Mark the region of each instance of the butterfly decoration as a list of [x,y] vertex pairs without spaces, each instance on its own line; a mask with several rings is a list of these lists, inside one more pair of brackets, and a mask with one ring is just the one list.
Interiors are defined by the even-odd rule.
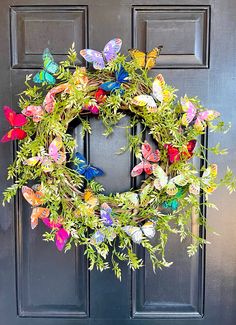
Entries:
[[171,199],[173,200],[169,200],[162,203],[164,204],[162,204],[163,208],[168,209],[172,209],[174,211],[178,209],[179,205],[178,201],[175,199]]
[[133,168],[131,172],[131,176],[134,177],[141,175],[144,171],[147,175],[151,175],[153,171],[153,167],[154,165],[150,163],[157,163],[160,159],[160,153],[158,149],[157,149],[153,151],[153,150],[150,144],[146,141],[145,141],[142,146],[141,153],[142,151],[142,161]]
[[158,107],[156,103],[156,99],[157,100],[161,103],[163,102],[164,98],[164,93],[163,88],[165,84],[164,77],[160,74],[158,74],[155,78],[153,82],[152,89],[152,94],[148,95],[138,95],[133,98],[132,102],[134,105],[142,107],[146,105],[148,112],[153,113],[157,112],[158,111]]
[[102,52],[97,51],[92,49],[84,49],[80,51],[81,56],[88,62],[92,63],[95,70],[96,69],[104,69],[106,64],[113,60],[117,57],[117,53],[120,51],[122,44],[122,40],[118,38],[113,38],[115,39],[110,40],[105,46]]
[[89,181],[98,176],[100,176],[104,175],[104,173],[100,168],[92,166],[93,165],[88,164],[88,163],[85,158],[81,153],[77,152],[76,152],[75,156],[79,161],[76,165],[75,169],[78,173],[82,175]]
[[36,123],[40,122],[42,119],[45,112],[42,106],[28,105],[30,106],[28,106],[22,110],[22,114],[23,114],[28,117],[32,117],[33,121]]
[[197,131],[202,132],[206,126],[206,122],[209,122],[220,116],[220,113],[214,110],[211,110],[199,111],[193,103],[185,97],[180,99],[182,109],[184,113],[182,117],[182,124],[183,126],[187,126],[193,123],[193,126]]
[[50,172],[54,169],[53,164],[54,163],[61,164],[66,161],[66,156],[65,152],[61,150],[63,146],[62,138],[58,136],[50,143],[48,153],[49,154],[45,154],[36,156],[29,158],[24,161],[24,165],[33,166],[34,166],[38,163],[40,163],[44,172]]
[[70,237],[70,233],[63,227],[62,222],[62,218],[58,218],[57,222],[52,220],[52,222],[49,218],[46,218],[42,219],[43,223],[49,228],[55,231],[56,245],[58,250],[61,251],[63,250],[67,242]]
[[37,185],[32,188],[25,186],[22,187],[22,192],[23,196],[26,200],[32,207],[33,209],[31,215],[31,228],[34,229],[38,224],[38,220],[41,219],[48,218],[50,214],[50,210],[48,208],[40,207],[44,202],[44,196],[41,190],[40,191],[40,186]]
[[127,235],[131,237],[133,242],[137,244],[140,244],[144,238],[144,236],[145,236],[150,239],[154,238],[156,232],[155,227],[155,223],[151,221],[146,221],[141,227],[135,226],[125,226],[122,228],[125,232]]
[[93,208],[99,204],[99,200],[98,199],[91,190],[87,188],[88,189],[85,189],[83,197],[85,202],[91,207]]
[[91,238],[93,243],[94,240],[96,244],[98,244],[102,243],[105,239],[105,235],[99,230],[97,230],[92,236]]
[[196,140],[191,140],[186,144],[188,145],[183,146],[181,151],[177,148],[170,144],[166,144],[165,143],[164,148],[167,149],[167,153],[169,161],[171,164],[176,162],[180,160],[181,159],[189,159],[193,156],[193,152],[195,148],[196,144]]
[[6,142],[14,140],[20,140],[24,139],[27,135],[27,133],[23,130],[20,128],[25,125],[26,125],[28,121],[27,121],[26,117],[22,114],[17,114],[14,110],[7,106],[4,106],[3,109],[6,120],[8,121],[12,128],[10,131],[9,131],[1,138],[1,142]]
[[107,98],[106,93],[104,90],[99,88],[95,93],[95,98],[90,101],[88,105],[83,106],[83,110],[86,110],[91,112],[92,114],[97,115],[99,114],[99,106],[104,103],[104,102],[106,99]]
[[103,90],[107,92],[113,92],[116,90],[120,90],[120,94],[123,94],[124,90],[120,88],[123,83],[127,83],[129,81],[129,77],[128,73],[124,68],[122,65],[120,65],[118,70],[116,70],[115,75],[115,81],[109,81],[101,84],[100,87]]
[[207,168],[203,173],[201,179],[201,180],[203,184],[203,190],[207,193],[212,193],[216,188],[215,179],[217,176],[218,172],[218,168],[216,164],[212,164],[207,167]]
[[102,220],[105,226],[111,226],[113,224],[113,220],[111,216],[112,210],[110,206],[106,203],[104,203],[101,205],[100,214],[101,220]]
[[128,50],[128,51],[132,58],[137,64],[141,69],[146,69],[148,70],[154,67],[156,63],[156,60],[160,54],[161,50],[163,47],[164,46],[159,46],[155,48],[154,48],[150,51],[146,53],[147,52],[143,52],[137,49],[132,49]]
[[186,186],[188,182],[187,178],[182,175],[178,175],[174,177],[169,180],[167,175],[165,171],[159,165],[155,165],[153,169],[153,174],[155,177],[154,183],[154,187],[159,191],[164,189],[166,193],[170,196],[174,196],[177,194],[178,190],[178,186],[182,186],[180,187]]
[[49,84],[50,85],[54,85],[56,81],[55,77],[51,74],[53,74],[57,72],[59,68],[58,64],[54,61],[53,57],[50,52],[48,48],[46,48],[43,53],[43,70],[42,70],[36,74],[33,78],[33,81],[36,83],[41,83],[45,82]]

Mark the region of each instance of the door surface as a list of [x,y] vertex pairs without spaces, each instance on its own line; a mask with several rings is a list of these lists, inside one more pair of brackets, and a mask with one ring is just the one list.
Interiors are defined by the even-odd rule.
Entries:
[[[153,275],[150,263],[141,250],[139,254],[145,258],[145,266],[140,272],[131,273],[124,264],[122,283],[115,279],[112,271],[98,272],[88,272],[82,249],[73,249],[65,254],[57,252],[54,245],[43,242],[40,235],[43,231],[43,225],[33,232],[30,228],[29,207],[19,198],[1,210],[0,217],[0,325],[50,325],[125,324],[170,325],[175,324],[236,325],[236,209],[235,194],[229,197],[225,190],[219,190],[212,198],[219,207],[219,211],[206,211],[210,226],[221,236],[207,234],[207,239],[213,243],[190,260],[186,255],[186,245],[180,244],[176,236],[172,237],[168,246],[168,259],[174,261],[174,266]],[[95,49],[102,49],[105,43],[113,37],[120,37],[123,41],[122,52],[127,53],[128,48],[135,47],[146,51],[160,44],[164,46],[161,56],[151,74],[163,73],[166,81],[179,89],[179,95],[187,94],[191,96],[199,95],[205,105],[221,111],[224,119],[234,123],[231,132],[221,139],[215,134],[209,134],[208,145],[214,145],[220,140],[229,150],[230,155],[221,157],[216,160],[221,170],[229,164],[236,172],[236,115],[235,104],[236,82],[236,0],[141,0],[72,0],[68,1],[54,0],[1,0],[0,27],[0,104],[17,108],[17,94],[23,90],[23,82],[26,74],[34,74],[41,65],[41,54],[44,48],[49,47],[57,61],[62,60],[73,41],[78,51],[88,46]],[[102,135],[103,129],[98,121],[92,121],[93,133],[87,142],[91,162],[104,168],[106,175],[101,179],[108,193],[130,189],[130,158],[128,154],[116,157],[115,153],[125,143],[126,135],[124,129],[118,128],[113,135],[106,140]],[[12,161],[14,154],[13,144],[0,145],[0,191],[10,184],[6,180],[7,165]],[[1,134],[8,129],[1,110]],[[198,231],[192,220],[193,231]],[[78,136],[78,146],[83,146]]]

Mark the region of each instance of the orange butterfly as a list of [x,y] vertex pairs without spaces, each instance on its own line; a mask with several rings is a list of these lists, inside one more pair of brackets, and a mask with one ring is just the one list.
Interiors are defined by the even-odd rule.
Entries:
[[34,229],[38,224],[38,219],[48,218],[50,214],[50,210],[48,208],[40,207],[38,206],[42,204],[43,204],[43,200],[44,196],[42,192],[40,190],[40,186],[36,185],[35,187],[34,185],[35,191],[31,188],[24,186],[22,188],[22,193],[24,197],[27,201],[33,208],[33,210],[31,216],[31,228]]

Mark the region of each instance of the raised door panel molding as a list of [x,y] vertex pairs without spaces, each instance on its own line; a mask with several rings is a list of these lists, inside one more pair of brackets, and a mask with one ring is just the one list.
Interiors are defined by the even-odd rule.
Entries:
[[[87,43],[87,21],[88,17],[87,10],[87,6],[53,6],[27,7],[11,7],[10,11],[11,21],[11,46],[12,68],[38,68],[42,66],[42,53],[44,49],[48,47],[54,55],[56,61],[61,61],[71,46],[73,42],[75,42],[75,46],[78,51],[86,47]],[[77,64],[82,64],[78,60]]]
[[209,68],[209,37],[210,15],[210,6],[133,6],[132,11],[133,33],[133,47],[144,51],[148,51],[159,45],[163,45],[163,49],[160,58],[158,58],[155,68]]

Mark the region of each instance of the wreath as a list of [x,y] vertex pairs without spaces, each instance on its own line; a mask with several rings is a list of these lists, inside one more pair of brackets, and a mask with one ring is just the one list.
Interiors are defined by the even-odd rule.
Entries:
[[[121,278],[120,262],[125,260],[131,269],[139,269],[144,263],[136,253],[135,244],[141,245],[149,255],[154,269],[172,265],[165,258],[165,248],[170,234],[179,234],[181,241],[188,237],[192,239],[188,249],[188,256],[192,255],[207,241],[201,235],[197,236],[191,232],[190,223],[193,211],[198,217],[197,222],[202,227],[206,227],[205,207],[215,207],[209,200],[209,195],[218,187],[224,185],[232,192],[236,187],[236,182],[231,170],[227,168],[224,178],[217,179],[217,164],[208,162],[207,151],[217,154],[225,154],[226,150],[220,148],[220,144],[208,149],[202,140],[209,130],[213,132],[226,132],[228,128],[220,118],[220,113],[205,108],[197,98],[183,97],[177,100],[176,89],[166,83],[163,76],[159,73],[154,79],[149,77],[148,72],[155,64],[161,50],[160,46],[147,53],[135,49],[129,50],[129,57],[119,54],[122,43],[120,39],[113,39],[107,43],[102,53],[88,48],[79,52],[86,61],[92,63],[94,69],[76,66],[77,56],[74,46],[70,49],[66,60],[57,65],[48,49],[43,52],[43,69],[33,76],[27,74],[25,82],[26,88],[19,96],[19,106],[23,111],[19,114],[6,105],[3,109],[11,128],[0,141],[20,140],[14,163],[8,167],[8,178],[14,180],[14,184],[4,191],[4,202],[8,202],[21,188],[23,196],[32,207],[31,224],[33,229],[42,221],[45,225],[47,230],[43,236],[45,241],[55,241],[58,250],[69,250],[73,244],[84,246],[84,252],[90,262],[89,269],[97,268],[101,271],[111,267],[118,278]],[[84,156],[81,148],[75,153],[76,142],[69,130],[72,122],[76,121],[82,127],[81,138],[92,131],[89,117],[101,120],[104,126],[104,136],[108,137],[126,115],[130,116],[127,128],[127,145],[120,150],[119,154],[129,150],[133,157],[134,166],[131,171],[134,187],[126,192],[107,195],[103,194],[104,189],[98,179],[106,172],[96,166],[91,165]],[[135,181],[138,175],[143,175],[140,187]],[[139,125],[140,133],[132,132]],[[147,142],[147,136],[152,139]]]

